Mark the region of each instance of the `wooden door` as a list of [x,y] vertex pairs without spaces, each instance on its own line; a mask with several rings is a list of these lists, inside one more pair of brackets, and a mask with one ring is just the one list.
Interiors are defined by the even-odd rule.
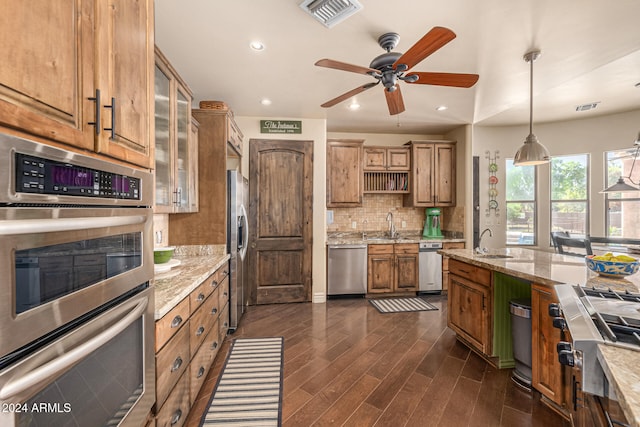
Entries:
[[301,302],[311,301],[312,232],[313,146],[312,141],[251,140],[249,152],[250,177],[249,208],[249,262],[250,304],[259,304]]
[[329,140],[327,146],[327,207],[357,207],[362,206],[363,200],[363,186],[364,182],[363,169],[363,140],[337,140],[335,141]]
[[489,332],[489,320],[486,300],[488,299],[488,290],[483,286],[453,274],[450,274],[449,278],[448,307],[448,325],[472,345],[485,354],[488,354]]
[[562,405],[564,399],[563,392],[563,367],[558,361],[556,345],[561,339],[561,333],[559,329],[553,327],[553,320],[548,314],[549,303],[558,302],[552,289],[544,286],[533,284],[531,295],[532,311],[532,383],[535,389],[557,404]]
[[112,129],[103,131],[97,140],[96,151],[145,167],[152,167],[153,118],[154,75],[153,0],[106,0],[97,2],[97,27],[98,31],[97,54],[98,60],[97,79],[102,92],[102,100],[103,128]]
[[89,0],[63,1],[37,0],[26,2],[19,0],[7,0],[2,3],[2,13],[0,17],[0,57],[4,58],[0,71],[0,124],[85,149],[93,151],[95,131],[89,122],[95,121],[95,103],[87,98],[94,97],[94,49],[93,2]]
[[413,206],[433,206],[435,198],[433,191],[433,180],[436,178],[433,173],[434,149],[433,144],[417,144],[412,147],[412,163],[414,184],[413,191],[411,195],[413,199]]
[[368,274],[368,293],[384,293],[393,292],[394,288],[394,283],[395,261],[393,253],[389,254],[376,254],[368,255],[368,266],[367,270]]
[[386,159],[387,170],[394,171],[392,170],[406,171],[410,170],[410,155],[409,148],[405,147],[401,148],[388,148],[387,151],[387,161]]
[[396,273],[395,290],[399,292],[412,291],[414,292],[418,290],[418,254],[404,254],[396,254]]
[[455,206],[456,202],[456,182],[455,178],[456,174],[455,148],[455,144],[435,144],[435,150],[434,171],[436,176],[434,182],[435,206]]

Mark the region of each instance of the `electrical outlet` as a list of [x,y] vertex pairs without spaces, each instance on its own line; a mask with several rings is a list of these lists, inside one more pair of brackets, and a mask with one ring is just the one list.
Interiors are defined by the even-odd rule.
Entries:
[[401,223],[401,227],[404,228],[408,227],[407,226],[407,225],[406,221],[402,221]]
[[352,221],[351,225],[352,229],[356,229],[357,227],[357,223],[356,221]]

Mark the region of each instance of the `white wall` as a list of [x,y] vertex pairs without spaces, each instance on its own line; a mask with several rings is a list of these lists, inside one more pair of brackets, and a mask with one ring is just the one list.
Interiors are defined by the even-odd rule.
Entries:
[[[249,151],[248,140],[253,139],[296,140],[313,140],[313,206],[312,293],[313,303],[326,302],[326,210],[325,206],[326,194],[326,119],[306,119],[279,117],[275,118],[265,117],[242,117],[236,116],[235,119],[244,136],[243,143],[243,150],[242,169],[245,176],[249,174]],[[302,134],[260,134],[260,121],[269,119],[280,120],[302,120]]]
[[[590,153],[589,171],[590,175],[590,234],[596,236],[605,236],[604,195],[599,193],[605,186],[604,160],[606,151],[631,148],[640,128],[640,109],[635,111],[570,121],[534,124],[533,130],[540,142],[546,146],[552,156],[559,155]],[[471,156],[480,156],[480,229],[489,228],[493,231],[493,237],[489,238],[488,233],[483,239],[483,246],[491,248],[504,247],[506,239],[505,216],[505,162],[507,158],[512,158],[523,143],[529,131],[528,126],[494,127],[475,125],[472,132],[473,146]],[[538,180],[538,248],[549,250],[550,213],[549,164],[537,166]],[[485,150],[490,150],[492,156],[495,150],[499,150],[498,169],[497,175],[499,182],[497,186],[500,217],[484,215],[489,201],[488,190],[488,162],[485,158]],[[464,217],[471,216],[471,207],[469,203]],[[472,187],[468,185],[469,193]]]

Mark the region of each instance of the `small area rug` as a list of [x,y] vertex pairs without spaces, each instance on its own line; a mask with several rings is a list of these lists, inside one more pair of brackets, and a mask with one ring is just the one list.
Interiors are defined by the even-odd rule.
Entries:
[[203,415],[200,425],[205,426],[213,425],[236,426],[281,426],[283,358],[284,337],[272,338],[239,338],[234,340],[228,355],[225,365],[212,394],[208,409]]
[[418,311],[425,311],[438,310],[438,308],[421,298],[415,297],[411,297],[407,298],[395,298],[373,299],[369,299],[369,301],[379,312],[384,313],[413,312]]

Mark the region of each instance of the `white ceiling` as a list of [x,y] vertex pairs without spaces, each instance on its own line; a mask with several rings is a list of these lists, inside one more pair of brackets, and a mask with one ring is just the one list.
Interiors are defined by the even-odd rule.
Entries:
[[[533,47],[543,52],[534,65],[534,123],[576,119],[640,108],[640,49],[640,0],[361,0],[362,10],[329,30],[298,7],[302,0],[155,0],[156,42],[194,92],[195,100],[221,100],[226,102],[238,116],[297,118],[326,118],[328,132],[347,132],[442,134],[463,124],[511,125],[529,123],[529,65],[522,56]],[[373,58],[384,52],[377,43],[377,37],[386,32],[398,32],[401,40],[395,51],[405,52],[434,26],[448,27],[458,35],[455,39],[414,67],[413,71],[475,73],[481,75],[478,83],[471,89],[401,84],[406,112],[390,117],[381,85],[355,96],[361,107],[357,112],[348,109],[349,100],[328,109],[320,108],[321,104],[343,93],[374,80],[370,76],[313,66],[318,59],[327,58],[367,67]],[[598,102],[597,109],[576,113],[576,105]],[[261,52],[251,51],[249,43],[260,39],[267,47]],[[441,103],[450,107],[445,112],[435,111]],[[270,98],[271,106],[260,105],[261,98]]]

